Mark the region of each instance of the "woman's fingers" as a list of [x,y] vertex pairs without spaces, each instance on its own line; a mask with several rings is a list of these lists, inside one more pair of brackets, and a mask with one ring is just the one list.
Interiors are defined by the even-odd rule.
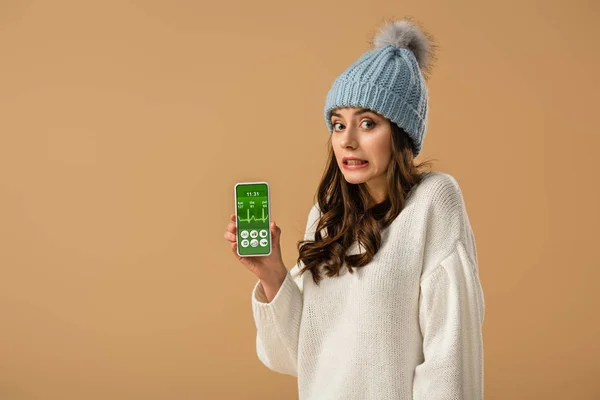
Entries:
[[242,257],[237,254],[237,243],[233,242],[232,241],[231,248],[233,254],[236,258],[239,261],[243,264],[246,265],[246,260]]
[[231,250],[234,256],[239,260],[241,257],[237,254],[236,245],[238,245],[234,242],[232,242],[231,245]]
[[224,234],[224,238],[230,241],[235,242],[236,242],[237,238],[236,235],[229,231]]
[[235,223],[229,223],[227,226],[227,231],[234,233],[236,232],[236,227]]
[[236,258],[240,259],[240,256],[237,255],[236,247],[237,247],[236,225],[235,222],[235,214],[230,214],[230,218],[232,222],[228,223],[224,237],[226,240],[230,241],[230,244],[232,251],[236,257]]

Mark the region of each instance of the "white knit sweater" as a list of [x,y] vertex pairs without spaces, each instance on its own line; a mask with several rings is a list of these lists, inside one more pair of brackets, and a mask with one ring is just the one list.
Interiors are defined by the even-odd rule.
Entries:
[[[299,400],[381,400],[396,399],[435,400],[470,400],[483,399],[483,351],[482,328],[484,317],[484,297],[479,278],[475,241],[460,188],[454,177],[444,172],[430,172],[422,182],[413,188],[402,211],[382,233],[382,245],[370,263],[350,274],[344,266],[339,277],[324,277],[319,286],[315,285],[309,271],[298,277],[298,272],[302,265],[296,264],[288,273],[276,296],[269,304],[259,280],[252,291],[252,309],[257,330],[256,349],[259,360],[271,370],[298,377]],[[305,239],[314,239],[315,222],[320,213],[315,203],[309,212]],[[347,254],[355,254],[361,249],[356,243]]]

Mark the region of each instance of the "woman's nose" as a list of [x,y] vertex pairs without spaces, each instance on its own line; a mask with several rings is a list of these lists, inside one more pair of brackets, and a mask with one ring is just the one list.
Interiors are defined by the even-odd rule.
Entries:
[[347,142],[345,143],[344,143],[343,147],[346,148],[352,148],[352,149],[356,147],[357,146],[353,143]]
[[349,129],[347,129],[344,133],[341,142],[342,147],[346,148],[351,147],[355,147],[356,145],[356,141],[354,135],[354,133]]

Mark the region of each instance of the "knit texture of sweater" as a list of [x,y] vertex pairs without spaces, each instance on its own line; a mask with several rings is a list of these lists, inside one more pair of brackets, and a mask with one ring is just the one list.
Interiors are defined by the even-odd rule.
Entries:
[[[445,172],[428,172],[423,180],[410,191],[404,208],[387,228],[382,230],[382,244],[370,263],[349,273],[344,264],[339,276],[327,277],[324,273],[318,287],[313,281],[309,270],[300,276],[298,272],[304,266],[301,261],[289,270],[275,297],[269,303],[259,279],[252,292],[252,310],[257,331],[256,350],[259,360],[272,371],[297,377],[299,400],[483,400],[483,351],[482,328],[485,309],[483,291],[479,278],[476,246],[461,190],[455,178]],[[308,214],[304,239],[312,241],[320,211],[316,202]],[[355,255],[361,248],[356,242],[346,253]]]

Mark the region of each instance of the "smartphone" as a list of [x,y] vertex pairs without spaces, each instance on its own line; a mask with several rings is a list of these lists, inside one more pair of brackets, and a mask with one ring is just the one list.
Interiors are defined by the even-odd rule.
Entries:
[[240,256],[266,256],[271,254],[272,244],[270,226],[270,197],[269,184],[266,182],[238,182],[234,188],[234,198],[236,213],[237,254]]

